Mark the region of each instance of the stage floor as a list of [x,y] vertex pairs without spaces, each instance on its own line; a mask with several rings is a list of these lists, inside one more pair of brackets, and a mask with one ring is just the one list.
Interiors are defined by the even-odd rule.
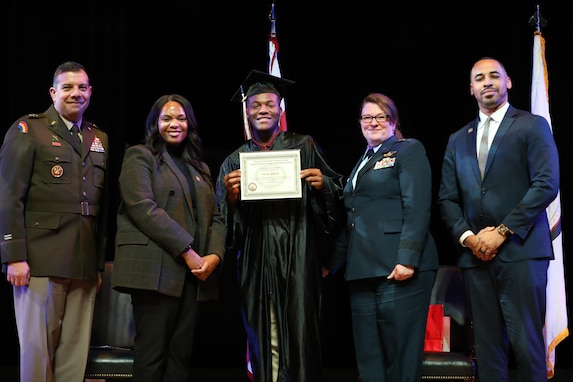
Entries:
[[[193,370],[197,372],[195,382],[250,382],[243,370],[237,369],[202,369],[198,368]],[[353,369],[325,369],[323,382],[357,382],[357,371]],[[17,368],[13,366],[0,366],[0,380],[3,382],[19,382]],[[552,382],[569,382],[573,381],[573,369],[561,369],[557,368],[555,377],[550,380]],[[513,370],[510,376],[510,382],[519,382]],[[105,382],[105,380],[87,380],[84,382]]]

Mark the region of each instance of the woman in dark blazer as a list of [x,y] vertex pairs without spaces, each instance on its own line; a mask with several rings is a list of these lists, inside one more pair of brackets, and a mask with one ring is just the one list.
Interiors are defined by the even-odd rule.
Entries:
[[116,248],[112,284],[117,291],[131,293],[136,332],[135,339],[134,381],[188,381],[192,348],[199,311],[198,301],[218,298],[216,270],[223,259],[225,232],[224,220],[216,205],[213,184],[209,168],[201,159],[201,141],[197,131],[197,124],[191,104],[182,96],[175,94],[161,96],[151,108],[146,121],[145,143],[133,146],[126,150],[119,179],[121,200],[117,218]]
[[361,131],[367,142],[367,152],[359,161],[351,173],[344,190],[344,202],[347,212],[346,245],[347,260],[345,277],[349,284],[353,332],[358,370],[362,382],[420,381],[426,323],[432,288],[439,263],[436,245],[429,231],[432,189],[430,165],[423,145],[415,139],[401,139],[397,109],[393,101],[383,94],[373,93],[363,99],[360,120]]

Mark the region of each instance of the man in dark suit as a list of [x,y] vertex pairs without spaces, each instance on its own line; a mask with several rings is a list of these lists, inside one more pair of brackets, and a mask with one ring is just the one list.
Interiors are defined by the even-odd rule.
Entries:
[[[106,239],[106,197],[108,146],[108,135],[82,117],[90,102],[92,90],[85,68],[76,62],[65,62],[56,69],[50,93],[53,103],[44,114],[28,114],[15,121],[6,134],[0,153],[0,231],[2,235],[0,246],[2,268],[13,287],[15,314],[20,346],[20,382],[57,381],[82,381],[89,348],[94,301],[101,279],[105,259]],[[80,126],[80,136],[73,130]]]
[[[471,70],[470,93],[476,98],[479,109],[479,117],[451,135],[444,156],[438,203],[442,217],[451,235],[458,243],[460,254],[457,264],[463,268],[464,279],[469,295],[474,322],[478,373],[480,381],[508,381],[509,344],[511,344],[520,381],[547,381],[546,352],[542,331],[545,317],[547,270],[549,262],[553,258],[550,231],[545,209],[557,195],[559,187],[558,153],[549,124],[544,118],[513,107],[508,103],[508,91],[513,85],[502,63],[487,57],[477,61]],[[479,151],[487,153],[482,176],[478,163]],[[483,135],[488,135],[483,144],[479,143]],[[488,126],[487,134],[482,133]]]

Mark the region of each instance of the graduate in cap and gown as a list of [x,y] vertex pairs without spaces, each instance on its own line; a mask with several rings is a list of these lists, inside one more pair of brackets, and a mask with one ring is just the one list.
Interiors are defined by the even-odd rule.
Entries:
[[[326,256],[344,217],[342,202],[343,177],[329,166],[318,144],[311,136],[282,130],[279,125],[281,115],[280,100],[295,82],[253,69],[231,100],[243,102],[250,135],[239,148],[226,157],[220,168],[216,189],[219,206],[227,221],[227,246],[237,251],[237,266],[241,311],[248,342],[248,354],[255,382],[316,382],[321,380],[322,359],[319,322],[320,312],[321,279],[328,273]],[[300,170],[301,197],[248,199],[242,201],[240,153],[263,152],[269,150],[291,150],[300,152]]]

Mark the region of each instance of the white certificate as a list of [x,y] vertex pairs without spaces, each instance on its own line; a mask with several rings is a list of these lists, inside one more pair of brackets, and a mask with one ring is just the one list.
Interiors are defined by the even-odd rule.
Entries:
[[245,152],[239,153],[241,173],[241,200],[248,200],[275,199],[292,198],[302,198],[302,181],[300,177],[301,166],[300,161],[300,150],[295,150],[274,150],[251,152]]

